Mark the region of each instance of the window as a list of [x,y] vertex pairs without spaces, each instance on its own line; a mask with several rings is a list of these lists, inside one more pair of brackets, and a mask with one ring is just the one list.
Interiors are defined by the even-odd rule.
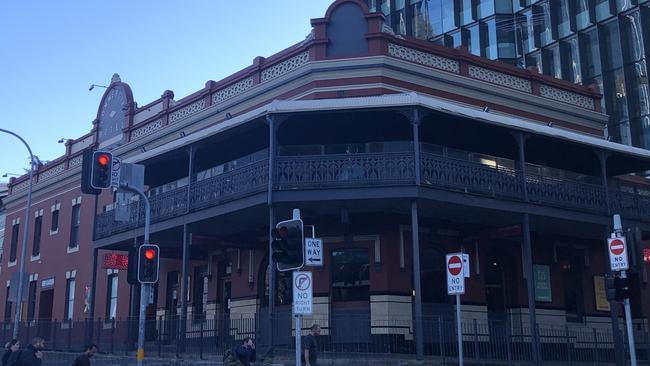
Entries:
[[5,322],[9,322],[11,321],[12,311],[12,304],[9,300],[10,290],[10,286],[6,286],[5,306],[4,320]]
[[118,292],[118,274],[112,274],[108,276],[107,297],[106,313],[105,314],[106,319],[115,319],[116,317],[117,302]]
[[79,244],[79,238],[80,216],[80,204],[77,204],[72,207],[71,230],[70,233],[70,239],[69,248],[76,248]]
[[75,278],[71,278],[66,280],[66,300],[65,304],[64,315],[66,320],[72,320],[74,312],[74,303],[76,283]]
[[460,0],[460,4],[459,14],[461,25],[466,25],[473,22],[474,20],[472,5],[473,0]]
[[413,35],[415,38],[427,40],[434,36],[442,33],[442,21],[441,12],[442,8],[440,2],[442,0],[429,0],[431,1],[419,0],[415,1],[411,0],[410,11],[413,14],[411,27],[413,30]]
[[560,79],[562,78],[562,70],[560,60],[560,56],[559,47],[556,46],[543,50],[542,54],[543,60],[542,62],[543,66],[543,73],[550,76]]
[[42,227],[42,216],[38,216],[35,220],[34,233],[33,243],[32,256],[37,257],[40,253],[40,246]]
[[341,249],[332,251],[332,297],[333,301],[369,301],[369,258],[367,249],[359,248],[353,248],[351,249]]
[[464,37],[463,44],[466,45],[470,53],[479,56],[481,55],[481,47],[480,40],[479,27],[478,23],[468,27],[464,31]]
[[16,262],[17,252],[18,239],[19,231],[19,223],[17,223],[12,226],[12,236],[10,248],[10,253],[9,262]]
[[28,306],[27,319],[29,321],[34,320],[35,312],[36,299],[37,281],[30,281],[29,286]]
[[523,49],[525,53],[531,52],[537,49],[537,44],[535,40],[535,17],[532,10],[530,9],[523,12],[521,23],[521,36],[523,40]]
[[575,0],[573,4],[574,4],[574,9],[576,22],[576,26],[577,30],[581,30],[587,28],[593,23],[592,18],[590,11],[589,0]]
[[206,267],[197,267],[194,272],[194,283],[192,303],[193,307],[193,317],[196,319],[201,319],[205,318],[205,312],[207,304],[208,278],[205,274],[207,269]]
[[536,46],[541,47],[545,46],[553,42],[553,34],[552,29],[550,7],[548,2],[543,2],[538,5],[532,6],[533,12],[533,20],[535,32],[537,36],[536,42]]
[[596,29],[585,33],[579,33],[579,41],[582,70],[582,74],[583,79],[590,79],[601,75],[601,71],[600,52],[598,40],[598,34]]
[[482,19],[491,16],[495,14],[495,10],[494,1],[496,0],[474,0],[476,5],[476,18],[478,19]]
[[567,1],[561,0],[552,0],[551,4],[551,8],[553,12],[552,15],[553,20],[556,27],[556,38],[564,38],[572,33],[569,10],[569,5]]
[[577,38],[574,37],[566,42],[561,43],[561,53],[563,65],[562,66],[562,72],[566,80],[581,84],[582,80],[580,64],[579,43]]
[[58,231],[59,221],[59,209],[56,209],[52,211],[51,229],[49,230],[53,233]]
[[422,301],[426,303],[449,303],[449,298],[447,294],[446,281],[445,256],[438,246],[428,241],[423,241],[423,245],[421,248],[421,282],[426,285],[421,286],[422,297]]
[[595,9],[596,19],[597,21],[601,21],[606,19],[613,15],[612,10],[610,4],[610,0],[595,0]]

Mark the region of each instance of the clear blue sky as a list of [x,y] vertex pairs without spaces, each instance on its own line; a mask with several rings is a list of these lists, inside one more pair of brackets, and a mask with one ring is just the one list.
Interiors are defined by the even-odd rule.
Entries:
[[[119,73],[122,80],[131,86],[135,100],[140,106],[158,98],[167,89],[174,91],[177,100],[202,88],[207,80],[219,80],[251,64],[255,56],[269,56],[304,39],[311,29],[310,19],[322,17],[333,0],[218,0],[152,1],[113,0],[109,1],[79,0],[60,0],[0,1],[0,127],[11,130],[26,139],[35,154],[43,160],[52,160],[64,154],[64,145],[56,142],[61,138],[76,138],[90,131],[104,89],[87,90],[91,84],[109,85],[112,73]],[[0,133],[0,173],[21,173],[28,165],[28,153],[15,137]],[[0,177],[0,182],[9,181]]]

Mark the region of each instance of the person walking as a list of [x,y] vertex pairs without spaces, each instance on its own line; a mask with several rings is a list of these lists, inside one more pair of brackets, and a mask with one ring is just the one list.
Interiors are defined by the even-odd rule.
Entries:
[[44,349],[45,343],[44,339],[40,337],[35,337],[29,345],[25,349],[20,352],[20,356],[18,358],[18,364],[21,366],[41,366],[42,360],[42,350]]
[[242,342],[235,350],[235,355],[240,362],[245,366],[250,366],[252,362],[256,362],[256,354],[254,340],[250,337],[246,337]]
[[317,324],[313,324],[310,328],[309,334],[303,338],[302,343],[303,354],[302,355],[302,365],[307,366],[317,366],[318,352],[318,347],[317,338],[320,334],[320,326]]
[[20,342],[16,339],[11,340],[13,341],[8,342],[5,346],[6,350],[2,357],[2,366],[14,366],[20,354]]
[[74,360],[73,366],[90,366],[90,360],[97,351],[97,346],[94,344],[90,344],[85,347],[85,351],[78,357]]

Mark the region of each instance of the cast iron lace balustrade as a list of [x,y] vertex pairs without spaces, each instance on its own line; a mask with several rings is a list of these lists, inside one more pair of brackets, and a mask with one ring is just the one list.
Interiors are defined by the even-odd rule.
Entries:
[[[411,186],[415,184],[415,162],[413,153],[408,152],[380,153],[292,156],[277,157],[274,172],[274,190],[282,190],[398,186]],[[152,213],[152,224],[191,212],[197,211],[262,192],[268,188],[268,160],[264,160],[157,195],[151,199]],[[514,201],[523,201],[523,196],[519,170],[500,165],[496,166],[430,153],[423,151],[421,163],[421,184],[426,187]],[[526,175],[527,191],[531,203],[597,214],[607,214],[605,191],[601,185],[587,183],[566,177],[558,178],[529,171]],[[629,191],[610,189],[611,211],[633,219],[646,220],[650,217],[650,195],[642,195],[630,187]],[[144,212],[139,202],[129,204],[130,222],[114,222],[114,210],[97,215],[95,239],[105,238],[115,234],[144,226]],[[190,192],[189,211],[187,205],[188,188]]]
[[606,207],[605,190],[601,185],[591,184],[565,178],[557,178],[540,175],[535,173],[527,172],[526,177],[527,190],[530,201],[547,205],[599,213],[606,213]]
[[468,193],[515,199],[519,199],[522,195],[521,184],[515,170],[501,166],[493,167],[483,164],[427,153],[422,153],[421,183],[426,186]]
[[193,211],[216,205],[267,190],[268,184],[268,160],[263,160],[228,172],[193,183],[191,191],[191,210]]
[[275,189],[284,190],[335,187],[351,187],[385,185],[402,185],[414,183],[415,169],[413,153],[370,153],[366,154],[346,154],[288,157],[278,157],[274,178]]

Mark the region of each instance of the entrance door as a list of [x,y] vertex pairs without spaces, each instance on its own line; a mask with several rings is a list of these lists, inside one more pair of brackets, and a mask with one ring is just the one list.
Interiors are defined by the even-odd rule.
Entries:
[[52,319],[53,309],[54,289],[49,290],[42,290],[40,293],[39,310],[38,315],[39,321],[38,323],[40,335],[48,341],[51,341],[51,323]]
[[331,331],[333,342],[344,346],[370,342],[370,305],[369,256],[367,248],[341,248],[332,250],[331,254],[332,272],[332,286]]
[[[490,350],[493,351],[498,349],[502,350],[506,350],[505,345],[510,342],[507,327],[509,326],[507,312],[507,308],[508,288],[506,283],[507,273],[507,263],[512,263],[512,261],[506,258],[502,253],[504,252],[503,248],[498,249],[494,248],[489,252],[487,264],[485,272],[485,290],[486,304],[488,316],[488,328],[491,344],[500,345],[497,347],[491,347]],[[505,355],[498,354],[494,354],[493,357],[505,357]]]
[[170,342],[177,339],[177,329],[178,331],[177,323],[178,319],[177,310],[180,293],[179,284],[179,271],[167,272],[166,304],[166,308],[168,315],[166,322],[168,327],[164,327],[169,330],[166,337]]

